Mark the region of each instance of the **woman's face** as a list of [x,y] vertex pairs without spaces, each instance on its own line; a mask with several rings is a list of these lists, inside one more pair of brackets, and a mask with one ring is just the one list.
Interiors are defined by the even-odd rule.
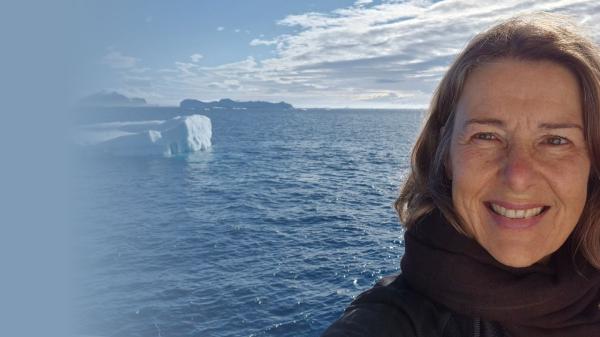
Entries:
[[511,267],[526,267],[543,260],[559,248],[574,229],[582,212],[586,199],[590,161],[584,137],[580,88],[576,78],[567,68],[549,61],[521,61],[510,59],[501,59],[494,62],[480,66],[469,75],[458,104],[452,134],[448,172],[452,180],[452,196],[455,209],[464,221],[465,230],[498,261]]

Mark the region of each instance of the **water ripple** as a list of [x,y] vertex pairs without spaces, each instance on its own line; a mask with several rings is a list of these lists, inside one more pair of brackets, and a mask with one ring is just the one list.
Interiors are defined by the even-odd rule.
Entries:
[[402,231],[392,207],[402,177],[408,166],[408,152],[419,126],[421,113],[412,111],[307,111],[302,113],[253,113],[211,114],[214,146],[210,151],[172,158],[84,158],[74,176],[76,213],[73,229],[74,294],[73,303],[76,334],[108,336],[316,336],[337,317],[354,296],[368,288],[380,277],[397,271],[403,251]]

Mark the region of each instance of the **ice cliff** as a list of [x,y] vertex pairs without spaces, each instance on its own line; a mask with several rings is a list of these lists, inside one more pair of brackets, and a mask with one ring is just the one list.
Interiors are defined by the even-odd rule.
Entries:
[[204,150],[211,146],[212,128],[210,118],[200,115],[178,116],[167,121],[119,122],[92,124],[80,127],[77,131],[75,138],[77,143],[83,147],[106,153],[125,156],[150,155],[158,155],[171,156],[179,154]]

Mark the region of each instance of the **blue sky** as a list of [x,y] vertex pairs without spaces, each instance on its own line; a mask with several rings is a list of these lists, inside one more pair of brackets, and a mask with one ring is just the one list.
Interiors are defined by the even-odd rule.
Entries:
[[440,77],[456,54],[475,33],[504,18],[523,12],[545,10],[573,15],[594,37],[600,17],[600,4],[596,1],[558,0],[553,1],[425,0],[402,1],[336,0],[305,1],[295,0],[204,0],[198,1],[80,1],[73,3],[75,15],[71,17],[72,62],[69,70],[70,92],[73,99],[102,90],[115,91],[134,97],[143,97],[151,104],[175,105],[185,98],[216,100],[225,97],[242,100],[287,101],[299,107],[342,107],[375,108],[421,107],[426,105]]

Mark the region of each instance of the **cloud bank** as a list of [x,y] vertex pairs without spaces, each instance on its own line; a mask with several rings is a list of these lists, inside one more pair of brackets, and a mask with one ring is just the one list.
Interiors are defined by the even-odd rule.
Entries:
[[139,59],[125,56],[114,50],[106,56],[105,61],[113,68],[121,71],[122,87],[117,89],[130,95],[143,96],[156,103],[175,104],[186,97],[210,100],[226,97],[248,100],[256,99],[277,101],[284,100],[299,106],[344,107],[422,107],[426,105],[437,83],[455,56],[475,34],[499,21],[520,13],[547,11],[571,15],[599,42],[600,2],[569,0],[535,1],[448,0],[436,2],[420,0],[408,1],[387,1],[377,4],[367,0],[358,0],[352,6],[325,13],[311,12],[284,17],[276,24],[288,27],[294,32],[267,39],[261,37],[253,38],[247,43],[258,48],[272,48],[272,57],[259,60],[250,55],[245,59],[231,63],[208,67],[201,64],[201,56],[191,58],[192,62],[175,61],[171,67],[160,69],[139,68]]

